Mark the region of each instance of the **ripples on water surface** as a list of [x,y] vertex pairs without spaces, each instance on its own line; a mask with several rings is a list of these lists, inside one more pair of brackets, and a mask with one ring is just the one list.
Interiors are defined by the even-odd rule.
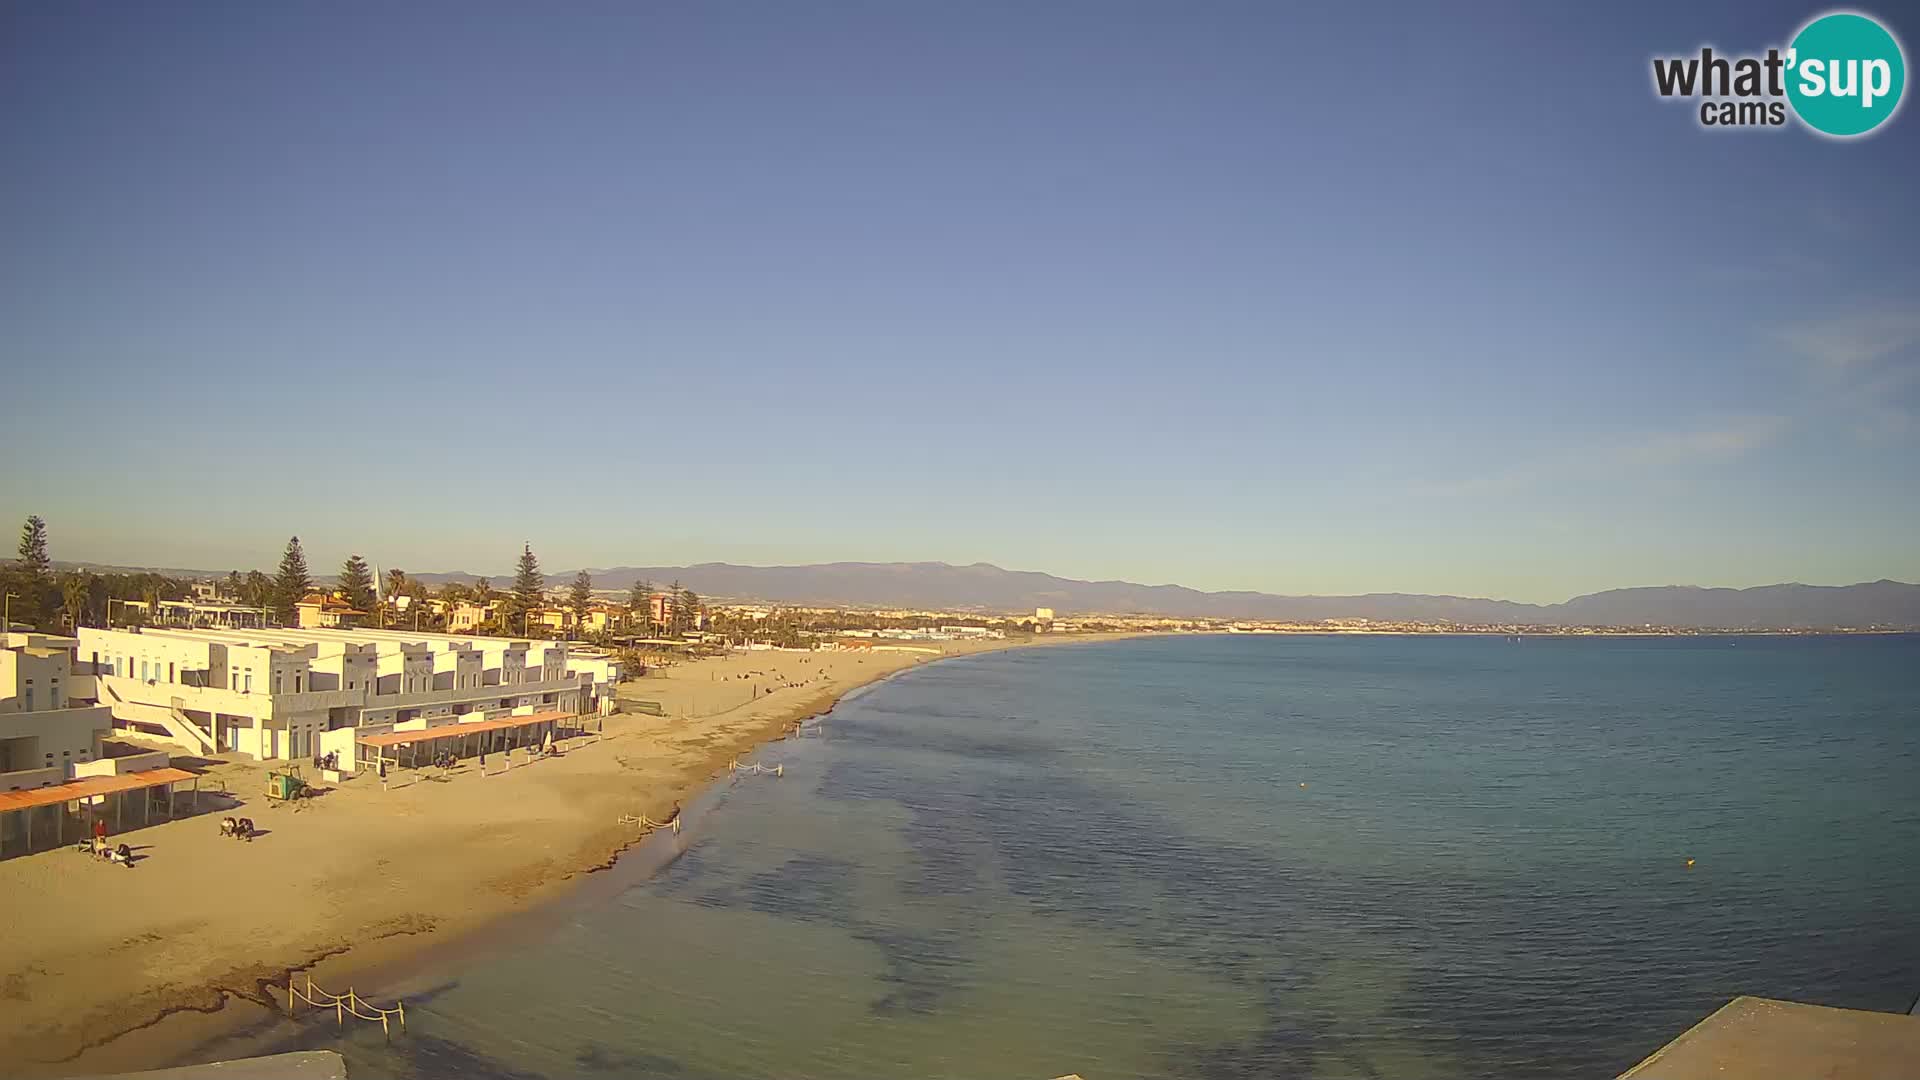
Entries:
[[357,1076],[508,1077],[611,1075],[685,1078],[1086,1077],[1610,1077],[1737,992],[1875,1009],[1903,1009],[1920,987],[1920,637],[1567,639],[1238,637],[1158,639],[987,655],[914,670],[844,704],[824,722],[824,735],[769,747],[787,775],[741,779],[692,813],[683,858],[611,895],[542,912],[550,927],[407,986],[412,1033],[387,1050],[365,1032],[344,1045]]

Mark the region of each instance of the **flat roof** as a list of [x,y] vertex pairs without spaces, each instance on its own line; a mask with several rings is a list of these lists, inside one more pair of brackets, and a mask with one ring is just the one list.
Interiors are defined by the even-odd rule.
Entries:
[[1814,1076],[1831,1080],[1911,1080],[1920,1057],[1920,1016],[1838,1008],[1744,996],[1728,1003],[1621,1076],[1620,1080],[1803,1080]]
[[184,780],[196,779],[199,774],[176,768],[163,768],[110,776],[88,777],[58,785],[18,791],[0,792],[0,813],[63,803],[79,799],[152,787]]
[[391,732],[363,737],[357,740],[360,745],[382,748],[412,743],[527,726],[573,718],[576,714],[555,711],[483,721],[443,725],[421,729]]

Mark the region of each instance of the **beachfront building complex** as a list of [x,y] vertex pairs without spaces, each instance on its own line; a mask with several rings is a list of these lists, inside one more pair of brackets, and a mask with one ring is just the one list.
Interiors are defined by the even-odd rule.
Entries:
[[302,759],[344,746],[350,759],[357,736],[534,713],[590,714],[607,711],[619,665],[599,652],[573,651],[566,643],[463,636],[396,630],[307,628],[233,629],[80,629],[77,657],[95,673],[96,694],[119,725],[167,738],[197,753],[234,753],[260,759]]
[[43,634],[13,632],[0,634],[0,792],[58,785],[89,773],[102,756],[102,739],[112,728],[112,720],[106,708],[92,706],[92,678],[74,675],[74,651],[79,644],[76,639]]

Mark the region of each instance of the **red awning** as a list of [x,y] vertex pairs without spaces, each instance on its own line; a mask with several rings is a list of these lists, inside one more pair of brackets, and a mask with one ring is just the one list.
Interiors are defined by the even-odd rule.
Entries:
[[0,792],[0,812],[28,809],[98,796],[155,787],[196,778],[198,774],[169,767],[111,776],[88,777],[58,785],[18,791]]

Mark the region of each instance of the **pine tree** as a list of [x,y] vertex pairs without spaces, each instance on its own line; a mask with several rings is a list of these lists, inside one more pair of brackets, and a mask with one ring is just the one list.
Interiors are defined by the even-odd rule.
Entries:
[[368,564],[359,554],[352,554],[343,565],[339,580],[341,595],[354,610],[371,614],[377,601],[372,573]]
[[273,601],[276,617],[282,625],[291,626],[297,622],[299,602],[312,590],[312,584],[305,555],[297,535],[291,538],[283,554],[273,588]]
[[237,569],[229,572],[225,584],[226,597],[237,600],[240,596],[243,584],[243,580]]
[[700,603],[698,596],[690,588],[682,591],[681,597],[685,623],[688,630],[697,628]]
[[0,585],[0,590],[16,594],[9,609],[11,619],[43,629],[54,584],[48,548],[46,523],[37,515],[31,515],[23,524],[18,550],[19,560],[8,582]]
[[589,606],[592,599],[592,580],[587,570],[581,569],[572,582],[569,593],[569,605],[582,632],[585,631]]
[[528,543],[523,545],[523,554],[519,557],[507,614],[507,623],[510,633],[515,625],[519,625],[523,631],[531,631],[525,622],[526,614],[544,603],[544,579],[539,569],[538,561]]
[[670,585],[667,595],[670,633],[681,633],[686,627],[687,613],[684,606],[685,591],[677,580]]
[[637,624],[651,625],[651,603],[653,587],[649,581],[637,579],[631,589],[629,604],[632,619]]

